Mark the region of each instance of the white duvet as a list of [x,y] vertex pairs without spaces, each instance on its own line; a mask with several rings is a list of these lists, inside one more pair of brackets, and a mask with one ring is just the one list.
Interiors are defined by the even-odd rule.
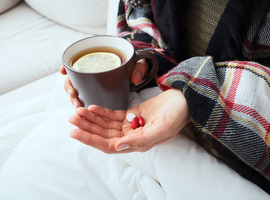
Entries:
[[[251,199],[258,200],[270,199],[269,195],[252,183],[243,178],[217,159],[211,156],[202,148],[181,132],[175,138],[144,153],[135,153],[115,155],[109,155],[85,145],[69,137],[70,131],[75,128],[68,121],[69,117],[74,114],[75,110],[63,88],[64,76],[60,76],[54,92],[49,95],[40,96],[27,101],[11,105],[0,109],[0,200],[7,200],[82,200],[86,199],[101,200],[127,200],[131,199],[138,200],[151,199],[149,200],[182,199],[186,200],[193,199],[198,200],[205,199],[244,200]],[[133,92],[130,97],[130,105],[132,106],[161,92],[157,87],[143,91],[139,94]]]

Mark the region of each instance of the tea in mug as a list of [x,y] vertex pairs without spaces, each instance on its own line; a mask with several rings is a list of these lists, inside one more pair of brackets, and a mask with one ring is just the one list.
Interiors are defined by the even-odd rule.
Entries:
[[71,60],[71,65],[73,69],[83,72],[91,73],[98,72],[102,72],[114,69],[122,65],[125,61],[123,54],[120,50],[108,47],[94,47],[96,48],[91,48],[84,50],[73,56]]

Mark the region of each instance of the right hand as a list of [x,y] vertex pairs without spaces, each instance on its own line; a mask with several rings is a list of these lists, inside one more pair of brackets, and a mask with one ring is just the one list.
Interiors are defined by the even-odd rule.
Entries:
[[[135,64],[133,72],[131,77],[131,81],[135,84],[139,84],[142,80],[145,74],[148,70],[148,66],[146,60],[144,59],[140,59],[142,60],[137,61],[137,63]],[[78,98],[76,93],[68,76],[65,77],[64,87],[65,91],[69,94],[71,103],[77,108],[80,107],[82,107],[82,105]],[[61,63],[60,72],[63,75],[67,75],[67,73],[63,65]]]
[[[78,127],[79,128],[73,130],[70,134],[71,137],[85,144],[93,147],[110,154],[136,152],[145,152],[155,146],[163,143],[173,138],[187,123],[191,121],[189,113],[188,105],[182,91],[175,89],[170,89],[162,93],[131,108],[127,111],[123,110],[112,110],[94,105],[91,105],[87,108],[80,108],[76,109],[76,114],[71,116],[69,120],[70,123]],[[137,116],[143,116],[145,122],[144,126],[133,129],[130,122],[126,118],[127,113],[133,113]]]

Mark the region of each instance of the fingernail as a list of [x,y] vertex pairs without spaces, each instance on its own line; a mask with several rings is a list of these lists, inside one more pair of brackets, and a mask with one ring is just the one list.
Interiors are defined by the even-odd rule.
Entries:
[[67,89],[67,93],[70,95],[71,94],[71,90],[69,89]]
[[127,144],[121,144],[121,146],[120,144],[116,150],[117,151],[121,151],[129,148],[129,145]]
[[136,71],[135,75],[139,81],[140,79],[141,81],[141,73],[137,72]]
[[75,107],[77,107],[77,105],[76,101],[73,101],[74,108]]

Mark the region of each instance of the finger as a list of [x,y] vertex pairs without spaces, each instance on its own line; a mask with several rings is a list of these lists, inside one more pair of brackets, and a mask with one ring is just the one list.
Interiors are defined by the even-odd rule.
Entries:
[[145,59],[140,59],[142,60],[137,61],[137,63],[135,64],[133,72],[131,77],[131,81],[135,84],[139,84],[144,76],[148,68],[148,67],[147,63]]
[[107,119],[112,121],[116,121],[123,122],[125,120],[126,112],[127,111],[121,110],[113,110],[105,108],[95,105],[90,105],[88,108],[89,111],[94,113],[101,117],[103,117]]
[[91,122],[98,125],[99,126],[105,129],[115,129],[119,131],[122,131],[122,122],[116,121],[107,120],[102,117],[99,116],[91,112],[87,109],[83,107],[81,107],[76,109],[76,114],[84,118],[90,122]]
[[74,106],[75,108],[82,107],[82,105],[80,101],[79,101],[76,93],[71,83],[69,78],[68,77],[67,75],[65,78],[64,84],[64,88],[69,95],[70,97],[70,101]]
[[80,129],[85,131],[89,133],[89,134],[98,135],[104,138],[122,137],[122,132],[118,130],[114,129],[104,129],[101,127],[84,119],[77,115],[74,115],[70,117],[69,120],[70,123],[76,126]]
[[66,75],[67,73],[63,64],[62,63],[61,61],[60,72],[62,75]]
[[104,138],[98,135],[92,134],[89,133],[83,130],[78,129],[74,129],[76,130],[71,131],[70,136],[75,139],[87,145],[91,146],[104,152],[108,154],[115,153],[116,153],[116,151],[114,147],[115,143],[117,142],[119,138],[112,138],[110,139]]

